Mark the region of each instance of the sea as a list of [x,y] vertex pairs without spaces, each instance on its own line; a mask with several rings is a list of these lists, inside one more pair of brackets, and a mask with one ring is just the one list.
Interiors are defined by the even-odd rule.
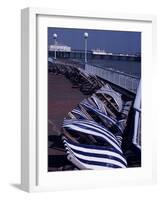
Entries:
[[101,59],[97,60],[93,59],[94,60],[89,60],[89,64],[93,64],[99,66],[100,66],[106,69],[107,68],[108,68],[119,71],[132,75],[137,77],[141,77],[141,63],[140,61],[124,60],[111,60],[113,59],[99,60]]
[[89,64],[106,69],[112,69],[114,70],[123,72],[137,77],[137,78],[141,78],[141,61],[127,60],[122,60],[106,59],[90,59],[88,60],[88,64]]

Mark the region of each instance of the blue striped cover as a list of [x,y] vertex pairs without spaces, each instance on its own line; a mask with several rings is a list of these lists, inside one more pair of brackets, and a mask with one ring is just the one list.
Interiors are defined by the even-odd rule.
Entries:
[[109,145],[114,146],[112,147],[116,149],[120,152],[122,152],[120,145],[120,144],[117,139],[109,130],[104,128],[104,127],[93,121],[87,120],[77,120],[73,119],[67,120],[68,119],[64,120],[63,126],[66,130],[70,132],[70,131],[74,131],[83,134],[92,135],[100,138],[106,141]]
[[125,168],[127,165],[127,163],[125,159],[122,154],[116,150],[111,148],[98,146],[90,145],[77,144],[64,137],[63,136],[63,140],[66,151],[68,156],[67,156],[70,161],[79,168],[82,169],[82,168],[87,169],[101,169],[120,168]]

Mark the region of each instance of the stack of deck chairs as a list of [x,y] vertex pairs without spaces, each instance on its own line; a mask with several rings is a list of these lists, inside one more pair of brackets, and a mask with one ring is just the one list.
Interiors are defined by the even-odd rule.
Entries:
[[54,64],[51,71],[56,74],[62,74],[72,82],[73,86],[79,88],[81,92],[88,97],[78,104],[77,107],[70,111],[67,116],[64,120],[62,127],[62,138],[66,152],[67,158],[76,168],[81,169],[100,169],[123,168],[127,168],[127,162],[123,154],[122,147],[122,140],[124,135],[124,131],[126,127],[128,115],[132,105],[132,101],[127,101],[123,100],[121,94],[116,91],[106,82],[102,80],[93,74],[89,74],[84,70],[76,66],[56,64]]
[[50,67],[48,71],[57,74],[61,74],[63,75],[72,82],[73,86],[73,87],[77,88],[75,87],[79,88],[82,93],[86,95],[90,95],[96,91],[104,85],[104,82],[96,77],[94,74],[89,74],[87,73],[82,69],[76,66],[74,66],[67,64],[53,64],[51,69]]

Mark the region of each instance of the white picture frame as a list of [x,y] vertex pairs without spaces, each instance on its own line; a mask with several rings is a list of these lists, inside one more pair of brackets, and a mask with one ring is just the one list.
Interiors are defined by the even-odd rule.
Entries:
[[[93,13],[74,11],[70,11],[36,8],[26,8],[22,10],[21,23],[21,43],[22,47],[21,62],[22,69],[21,74],[21,132],[22,136],[21,143],[21,186],[23,190],[31,192],[36,191],[50,191],[68,189],[107,187],[113,185],[126,184],[130,185],[141,184],[154,183],[156,179],[155,150],[155,133],[151,139],[150,133],[153,129],[151,124],[154,120],[151,115],[151,111],[149,108],[151,104],[151,98],[148,93],[147,89],[152,89],[152,84],[148,81],[152,77],[150,73],[154,73],[155,69],[154,63],[156,40],[155,42],[156,26],[156,21],[155,16],[147,15],[117,14],[99,12]],[[86,28],[95,26],[97,28],[108,29],[105,25],[107,21],[111,23],[107,24],[112,31],[115,25],[115,30],[129,30],[140,31],[143,33],[142,38],[142,102],[142,131],[143,133],[142,138],[143,142],[142,151],[142,167],[138,169],[131,168],[126,171],[115,170],[101,171],[94,170],[90,171],[66,172],[55,172],[49,173],[46,171],[47,161],[47,142],[47,135],[45,131],[41,131],[46,129],[46,122],[44,122],[44,116],[47,108],[40,109],[40,106],[47,104],[46,88],[48,79],[44,78],[47,72],[44,71],[42,66],[47,64],[46,42],[39,43],[40,39],[45,39],[45,34],[44,30],[49,26],[62,27],[67,27],[71,28],[75,27]],[[153,72],[152,72],[150,68],[153,63]],[[42,58],[41,63],[38,57]],[[84,24],[84,19],[88,23]]]

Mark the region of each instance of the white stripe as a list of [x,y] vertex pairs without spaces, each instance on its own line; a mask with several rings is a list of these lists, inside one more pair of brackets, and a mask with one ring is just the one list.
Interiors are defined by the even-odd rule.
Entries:
[[77,125],[79,125],[90,128],[91,129],[94,131],[99,131],[99,134],[101,134],[100,131],[108,137],[109,137],[115,141],[119,146],[120,144],[118,142],[117,138],[112,133],[107,131],[108,130],[102,130],[101,131],[101,127],[97,126],[98,127],[93,126],[98,124],[96,124],[92,123],[94,124],[83,123],[83,121],[73,121],[73,123],[72,124],[70,123],[63,125],[64,127],[68,126],[69,127],[71,125],[79,126]]
[[76,156],[77,157],[81,159],[83,159],[89,161],[101,162],[109,164],[113,164],[120,167],[125,168],[125,167],[126,166],[121,163],[117,161],[110,159],[104,158],[92,157],[91,155],[91,157],[84,155],[79,154],[74,152],[74,153]]
[[70,111],[81,116],[85,118],[86,119],[88,119],[86,115],[85,114],[81,112],[76,110],[74,110]]
[[[76,165],[76,162],[78,163],[79,163],[84,166],[85,166],[86,169],[100,170],[105,169],[111,169],[109,166],[108,168],[104,166],[92,165],[87,164],[82,162],[75,157],[70,156],[71,158],[71,160],[70,160],[72,163],[78,167],[80,166]],[[74,160],[77,161],[75,162],[74,161]]]
[[[80,123],[81,122],[85,124],[90,124],[96,126],[100,129],[105,131],[106,132],[110,134],[107,128],[105,128],[101,125],[93,121],[89,120],[88,121],[86,120],[81,120],[83,121],[77,120],[72,120],[71,124],[73,121],[73,123],[77,122],[75,123]],[[114,134],[112,133],[111,133],[112,135]],[[67,121],[67,120],[66,119],[66,121]]]
[[106,109],[105,108],[105,104],[98,98],[94,95],[91,96],[91,97],[94,101],[99,109],[105,114],[107,115]]
[[115,143],[105,136],[100,134],[101,133],[97,133],[93,131],[89,130],[85,130],[77,126],[73,125],[68,125],[65,127],[70,127],[71,129],[79,131],[84,133],[87,134],[98,136],[102,138],[103,138],[108,142],[119,151],[122,153],[122,151],[119,145],[116,145]]
[[101,112],[99,112],[101,111],[96,108],[93,108],[91,105],[84,103],[81,102],[80,104],[85,106],[85,107],[93,109],[91,110],[94,111],[98,114],[102,116],[110,121],[115,125],[116,125],[116,121],[111,118],[110,117],[106,115]]
[[[92,156],[89,157],[89,156],[79,154],[75,152],[73,152],[73,151],[69,146],[68,150],[71,155],[72,153],[72,156],[75,156],[79,158],[87,161],[91,161],[104,163],[111,164],[124,168],[125,168],[127,167],[118,161],[112,159],[104,158],[100,158]],[[99,164],[95,164],[98,165],[99,167]],[[104,166],[107,167],[109,166]]]
[[83,124],[81,121],[80,123],[76,123],[72,125],[78,125],[76,124],[80,125],[79,124],[82,126],[87,127],[93,130],[99,131],[100,134],[100,131],[108,137],[110,137],[112,139],[119,145],[119,144],[116,137],[111,133],[108,133],[106,130],[106,132],[96,127],[89,124]]
[[65,143],[66,144],[71,148],[75,150],[87,153],[91,153],[103,155],[108,155],[113,156],[120,159],[126,164],[127,164],[126,160],[119,154],[116,153],[111,151],[105,150],[92,149],[88,148],[80,147],[72,145],[74,144],[69,144],[66,140]]
[[119,108],[119,113],[121,111],[122,107],[122,100],[120,94],[116,92],[113,90],[109,90],[102,88],[95,93],[103,93],[108,95],[111,96]]

